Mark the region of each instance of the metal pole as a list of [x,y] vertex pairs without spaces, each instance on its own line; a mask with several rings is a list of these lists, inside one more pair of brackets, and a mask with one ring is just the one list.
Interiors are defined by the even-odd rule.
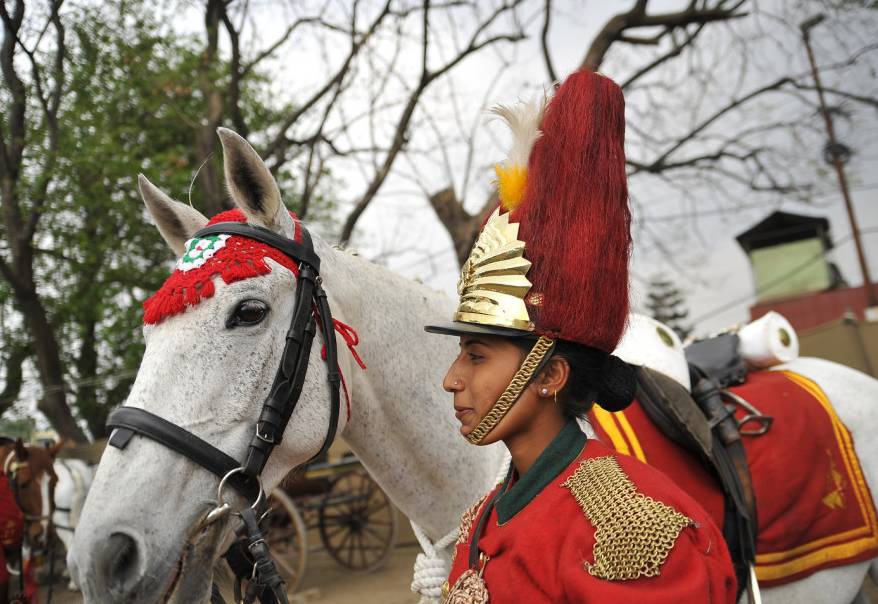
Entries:
[[842,161],[836,150],[837,146],[832,117],[825,104],[824,93],[820,80],[809,38],[809,30],[823,21],[823,16],[819,15],[802,23],[800,27],[812,72],[816,90],[818,95],[820,110],[824,120],[831,151],[832,163],[835,169],[851,226],[853,237],[863,277],[864,286],[868,301],[868,306],[878,306],[878,299],[873,286],[860,237],[858,224],[855,216]]

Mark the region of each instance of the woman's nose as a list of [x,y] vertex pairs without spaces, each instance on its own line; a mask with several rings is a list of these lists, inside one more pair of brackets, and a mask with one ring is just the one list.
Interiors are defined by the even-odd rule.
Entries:
[[452,366],[443,380],[443,387],[446,392],[453,393],[461,390],[463,383],[461,379],[455,375],[454,366]]

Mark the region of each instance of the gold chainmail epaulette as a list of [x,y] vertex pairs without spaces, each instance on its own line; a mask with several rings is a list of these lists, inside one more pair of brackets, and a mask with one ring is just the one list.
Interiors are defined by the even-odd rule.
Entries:
[[561,485],[568,488],[595,529],[594,563],[585,562],[585,569],[593,576],[608,580],[628,580],[659,575],[661,568],[683,528],[696,525],[692,520],[669,506],[637,492],[635,485],[622,470],[613,456],[583,460],[575,472]]
[[481,507],[488,497],[491,492],[488,492],[463,513],[461,517],[456,545],[463,544],[469,540],[471,529]]

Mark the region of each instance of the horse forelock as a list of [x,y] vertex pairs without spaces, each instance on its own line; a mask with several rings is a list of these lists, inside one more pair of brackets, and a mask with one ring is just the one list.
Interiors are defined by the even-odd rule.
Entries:
[[[281,252],[270,246],[245,237],[232,236],[224,240],[224,244],[203,265],[187,270],[176,268],[159,290],[143,303],[145,324],[157,324],[169,317],[183,312],[187,309],[214,295],[213,277],[218,276],[227,284],[271,273],[271,266],[265,261],[268,257],[297,275],[298,269],[295,261]],[[207,225],[223,222],[247,222],[246,217],[238,208],[215,215]],[[295,214],[290,212],[296,226],[295,241],[301,240],[301,226]]]

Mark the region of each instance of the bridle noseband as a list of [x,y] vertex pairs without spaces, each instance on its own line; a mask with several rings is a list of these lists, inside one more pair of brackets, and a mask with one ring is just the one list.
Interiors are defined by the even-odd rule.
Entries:
[[295,304],[280,363],[270,390],[263,404],[244,461],[240,462],[189,431],[159,416],[140,408],[120,407],[109,415],[106,427],[114,429],[107,444],[123,450],[135,433],[151,439],[186,457],[226,481],[249,501],[259,501],[262,494],[259,478],[274,448],[280,443],[284,432],[301,394],[318,321],[324,338],[330,395],[330,415],[327,435],[320,450],[314,457],[323,455],[335,439],[340,415],[340,377],[333,319],[320,274],[320,258],[314,251],[311,235],[300,223],[301,242],[292,240],[261,227],[235,222],[221,222],[202,229],[194,234],[194,238],[223,234],[244,237],[267,245],[285,254],[298,264]]

